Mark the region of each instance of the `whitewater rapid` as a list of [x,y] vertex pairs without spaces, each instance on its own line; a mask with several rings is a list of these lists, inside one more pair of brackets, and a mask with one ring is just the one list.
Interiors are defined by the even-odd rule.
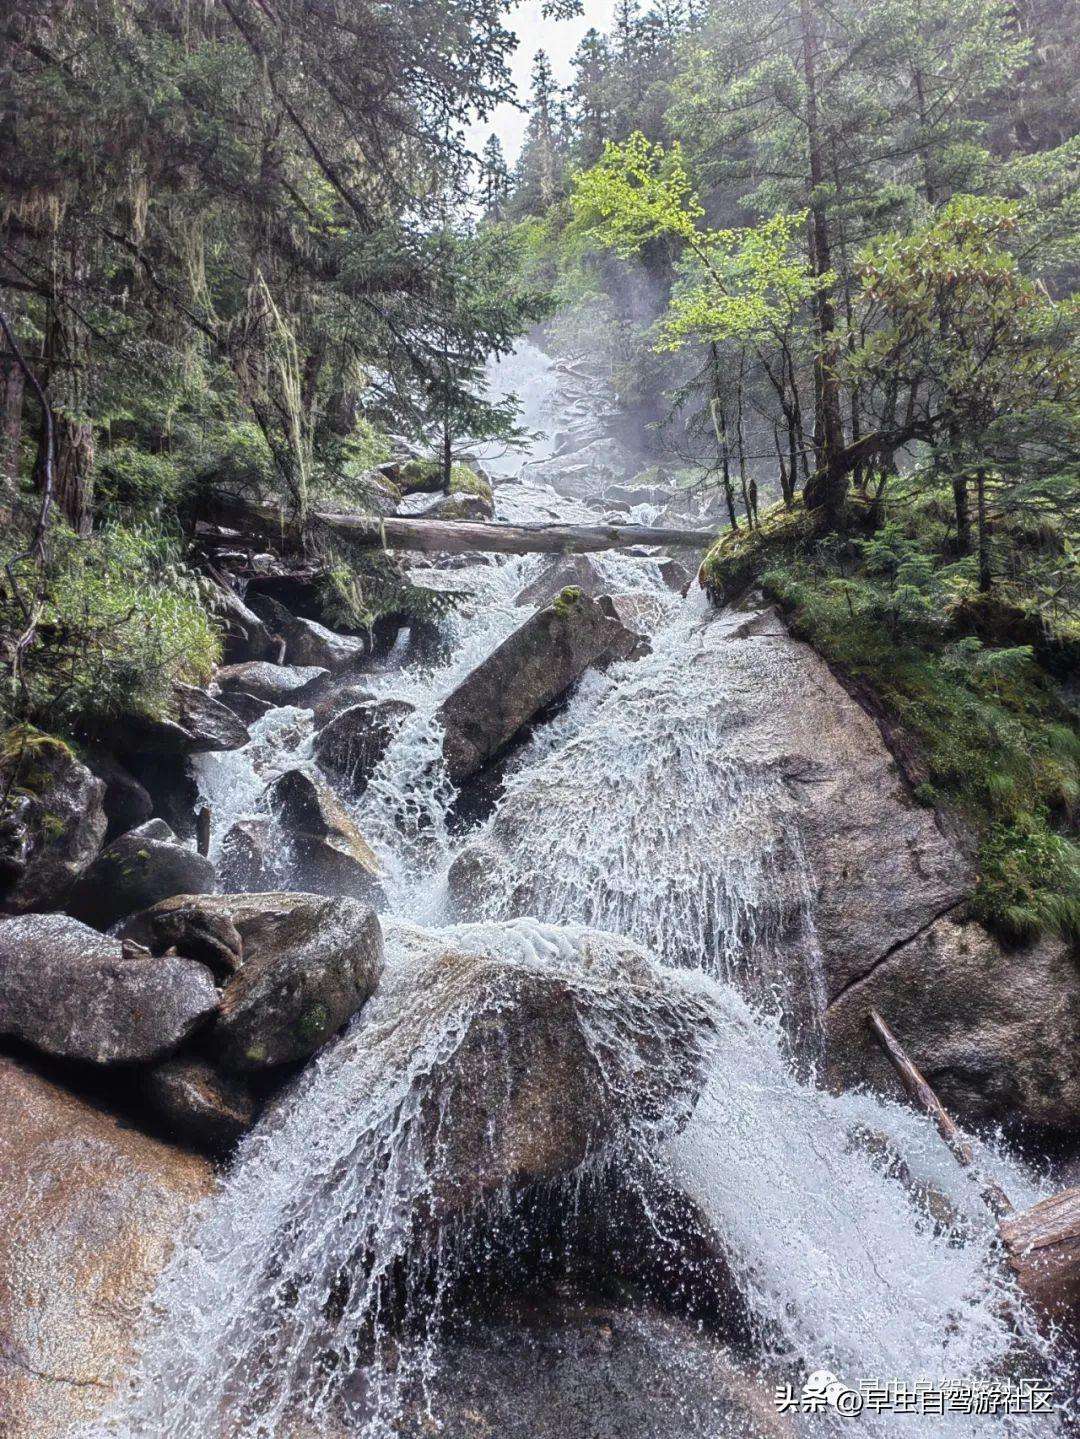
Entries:
[[[609,589],[650,600],[652,654],[584,679],[562,713],[538,729],[509,765],[502,797],[479,829],[462,834],[440,757],[439,705],[456,684],[529,615],[515,600],[546,563],[535,556],[478,563],[430,577],[470,595],[450,622],[442,660],[364,677],[373,692],[415,705],[352,811],[385,872],[387,979],[348,1031],[311,1063],[241,1145],[220,1190],[182,1241],[158,1288],[129,1393],[93,1434],[117,1439],[266,1439],[347,1433],[385,1439],[400,1431],[406,1409],[437,1391],[445,1304],[460,1256],[438,1249],[414,1269],[411,1218],[440,1188],[440,1155],[424,1143],[422,1116],[475,1020],[498,999],[466,966],[417,981],[414,925],[432,927],[450,951],[563,977],[582,991],[582,1033],[619,1093],[619,1044],[650,1019],[639,994],[601,984],[587,961],[592,930],[622,933],[638,945],[655,991],[708,1016],[700,1093],[692,1114],[635,1127],[592,1163],[640,1190],[645,1215],[660,1175],[688,1196],[720,1241],[754,1325],[760,1360],[777,1376],[828,1368],[848,1382],[1001,1376],[1052,1362],[997,1260],[994,1231],[973,1187],[920,1115],[869,1095],[825,1093],[805,1061],[795,1066],[785,1016],[792,977],[777,973],[779,935],[800,934],[800,990],[814,990],[813,890],[789,794],[740,751],[731,713],[769,693],[770,673],[723,672],[724,628],[697,593],[673,595],[652,558],[607,555],[597,561]],[[221,835],[236,818],[262,814],[264,786],[287,767],[312,764],[310,712],[283,708],[257,721],[245,751],[199,757],[198,780]],[[1051,1432],[1041,1418],[809,1415],[805,1432],[976,1436]],[[498,836],[501,854],[467,914],[448,881],[456,859]],[[546,488],[505,484],[495,491],[504,520],[578,508]],[[1021,1207],[1042,1197],[1038,1182],[1006,1151],[980,1145],[981,1160]],[[587,1166],[564,1184],[600,1203]],[[662,1439],[719,1439],[720,1432],[686,1436],[675,1417]]]

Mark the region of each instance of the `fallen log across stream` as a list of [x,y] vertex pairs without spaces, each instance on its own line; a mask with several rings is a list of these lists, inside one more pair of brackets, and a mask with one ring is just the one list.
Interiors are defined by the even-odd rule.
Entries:
[[871,1008],[866,1019],[912,1100],[933,1119],[942,1137],[959,1164],[971,1172],[980,1186],[982,1199],[996,1219],[1005,1261],[1032,1308],[1055,1330],[1060,1329],[1075,1343],[1080,1335],[1080,1188],[1066,1189],[1018,1213],[999,1186],[976,1169],[972,1148],[929,1084],[880,1015]]
[[514,554],[537,553],[578,554],[638,546],[706,550],[720,537],[720,530],[685,530],[629,524],[569,524],[551,523],[515,524],[401,517],[374,518],[366,516],[317,512],[314,518],[352,543],[376,548],[452,554],[475,552]]

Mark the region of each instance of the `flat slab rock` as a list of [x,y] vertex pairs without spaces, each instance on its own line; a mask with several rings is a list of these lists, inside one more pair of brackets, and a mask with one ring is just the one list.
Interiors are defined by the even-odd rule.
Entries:
[[0,1034],[14,1036],[54,1056],[99,1064],[146,1063],[166,1057],[216,1012],[220,998],[208,969],[186,958],[152,956],[132,949],[64,915],[49,914],[0,919]]
[[140,1312],[193,1208],[214,1189],[209,1161],[156,1140],[11,1059],[0,1055],[0,1432],[13,1439],[64,1439],[104,1409],[123,1383],[140,1331]]

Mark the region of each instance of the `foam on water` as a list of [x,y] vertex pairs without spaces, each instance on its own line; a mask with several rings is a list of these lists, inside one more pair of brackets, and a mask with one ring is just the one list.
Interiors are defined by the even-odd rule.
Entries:
[[[920,1115],[865,1094],[829,1095],[790,1063],[781,1015],[752,1008],[732,980],[769,972],[783,1008],[788,997],[775,962],[795,927],[801,955],[812,954],[811,893],[788,792],[739,748],[739,707],[768,693],[776,677],[725,665],[701,597],[678,603],[648,559],[603,557],[612,590],[659,600],[649,658],[585,678],[563,713],[540,728],[509,769],[504,797],[479,835],[454,835],[436,712],[444,697],[526,617],[513,601],[544,563],[531,556],[456,569],[445,579],[473,596],[449,626],[448,649],[438,664],[370,677],[373,688],[416,705],[354,810],[385,871],[391,913],[439,924],[448,866],[478,840],[491,859],[468,923],[429,934],[387,917],[388,976],[351,1028],[307,1067],[241,1146],[227,1178],[177,1251],[156,1293],[129,1392],[93,1433],[113,1439],[272,1439],[344,1433],[390,1439],[439,1370],[444,1309],[460,1259],[447,1240],[417,1259],[413,1218],[436,1210],[451,1161],[454,1063],[472,1027],[505,1003],[496,979],[508,973],[560,975],[578,995],[574,1020],[609,1090],[633,1112],[631,1056],[655,1034],[656,1015],[666,1007],[698,1016],[700,1086],[693,1115],[661,1113],[631,1124],[563,1184],[580,1187],[600,1164],[639,1189],[660,1241],[665,1218],[649,1209],[658,1175],[690,1198],[716,1236],[752,1313],[762,1352],[790,1375],[828,1367],[849,1381],[990,1378],[1053,1363],[1011,1290],[973,1186]],[[198,759],[199,780],[221,836],[232,818],[260,811],[264,784],[293,763],[310,764],[310,714],[282,709],[257,722],[246,750]],[[978,1436],[1056,1432],[1045,1418],[866,1416],[854,1421],[811,1415],[808,1433]],[[983,1146],[981,1158],[1021,1207],[1041,1197],[1037,1183],[1008,1154]],[[591,927],[619,932],[647,947],[629,985],[612,959],[619,943],[597,938]],[[507,485],[519,518],[543,508],[564,516],[574,503]],[[712,1430],[688,1435],[675,1416],[657,1439],[717,1439]],[[497,1102],[486,1120],[493,1140],[505,1115]],[[433,947],[456,957],[434,967],[423,958]]]

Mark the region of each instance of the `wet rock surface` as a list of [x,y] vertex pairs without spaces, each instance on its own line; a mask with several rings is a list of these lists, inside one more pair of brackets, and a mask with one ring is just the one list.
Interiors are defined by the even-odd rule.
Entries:
[[60,907],[72,886],[95,858],[108,829],[104,803],[106,786],[62,742],[33,736],[25,745],[18,745],[4,765],[3,778],[7,799],[0,827],[0,909],[15,913]]
[[149,752],[160,751],[190,754],[238,749],[247,743],[250,737],[245,726],[233,711],[203,690],[192,686],[178,684],[174,687],[172,699],[172,718],[137,720],[131,721],[132,740],[136,748]]
[[219,669],[215,677],[215,685],[226,699],[231,692],[237,691],[277,706],[302,705],[311,698],[319,683],[329,675],[328,669],[322,666],[279,665],[261,661],[227,666]]
[[359,793],[367,784],[400,727],[416,707],[403,700],[386,699],[366,702],[338,711],[317,733],[314,745],[315,756],[319,763],[345,781],[354,793]]
[[315,620],[294,615],[278,602],[266,596],[260,596],[252,602],[274,631],[284,639],[286,645],[285,660],[288,665],[296,667],[321,667],[331,671],[336,671],[361,661],[368,652],[368,646],[364,640],[336,632]]
[[142,1306],[193,1208],[214,1188],[208,1161],[150,1137],[11,1058],[0,1055],[0,1432],[15,1439],[67,1439],[77,1425],[101,1411],[122,1385],[140,1330]]
[[152,818],[154,810],[152,797],[144,785],[111,755],[103,751],[93,751],[87,760],[94,773],[105,785],[103,803],[108,824],[105,838],[106,842],[143,824]]
[[[647,1439],[676,1432],[699,1439],[777,1439],[796,1433],[789,1420],[776,1413],[768,1380],[745,1369],[724,1346],[689,1324],[651,1310],[628,1311],[564,1297],[503,1314],[499,1319],[475,1324],[445,1342],[446,1361],[435,1384],[432,1406],[446,1439],[474,1439],[478,1435],[517,1439]],[[405,1409],[400,1432],[416,1439],[428,1432],[425,1407],[418,1401]]]
[[[564,1176],[631,1126],[690,1111],[696,1096],[701,1043],[708,1027],[705,1014],[658,982],[643,951],[616,936],[574,930],[575,961],[571,973],[556,961],[510,962],[485,949],[484,933],[426,930],[386,920],[389,963],[379,997],[382,1015],[395,1012],[415,995],[409,1023],[419,1045],[453,1013],[462,1012],[466,1025],[424,1106],[422,1122],[434,1180],[433,1200],[446,1213],[470,1207],[487,1194]],[[605,994],[611,994],[610,1029],[590,1027]]]
[[219,997],[208,969],[190,959],[152,956],[62,915],[27,915],[0,921],[0,1033],[20,1039],[54,1056],[98,1064],[145,1063],[168,1056],[217,1011]]
[[111,842],[95,860],[72,891],[67,906],[70,912],[78,918],[101,929],[173,895],[212,892],[216,883],[216,873],[211,861],[177,842],[162,821],[153,821]]
[[204,1060],[185,1057],[171,1060],[151,1070],[145,1077],[143,1094],[147,1103],[171,1133],[190,1144],[213,1153],[228,1151],[255,1122],[259,1106],[251,1090],[242,1078],[224,1072]]
[[606,598],[593,599],[570,587],[550,606],[535,614],[505,640],[446,699],[437,714],[445,729],[444,756],[450,779],[457,784],[473,775],[543,709],[564,695],[589,667],[600,667],[642,652],[642,636],[625,627]]
[[373,898],[379,894],[379,867],[373,852],[349,814],[330,786],[300,770],[289,770],[269,787],[268,799],[286,837],[299,880],[305,887],[321,894]]
[[869,1082],[884,1094],[898,1096],[898,1080],[864,1022],[869,1007],[878,1009],[948,1109],[965,1124],[980,1126],[996,1124],[1072,1135],[1080,1126],[1080,963],[1063,941],[1052,938],[1008,949],[979,924],[940,919],[886,957],[872,972],[845,991],[827,1011],[825,1027],[833,1083]]

